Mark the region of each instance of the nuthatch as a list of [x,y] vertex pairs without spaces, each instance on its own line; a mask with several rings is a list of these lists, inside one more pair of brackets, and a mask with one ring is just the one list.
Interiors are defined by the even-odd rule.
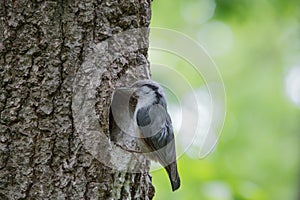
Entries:
[[130,101],[134,101],[133,115],[133,120],[134,126],[139,138],[142,140],[147,150],[142,151],[151,159],[157,161],[166,169],[172,186],[173,191],[177,190],[180,186],[180,180],[177,168],[174,135],[171,119],[167,111],[167,106],[164,92],[162,87],[157,83],[149,79],[145,79],[136,82],[129,87],[124,88],[120,88],[120,90],[126,90],[130,91]]

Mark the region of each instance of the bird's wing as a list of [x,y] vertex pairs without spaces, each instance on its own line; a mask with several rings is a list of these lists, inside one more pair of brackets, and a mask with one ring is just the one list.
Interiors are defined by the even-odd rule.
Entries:
[[141,108],[137,111],[136,120],[137,118],[137,123],[140,129],[141,135],[143,139],[155,156],[163,166],[165,166],[175,161],[176,159],[175,143],[171,119],[165,108],[161,110],[161,106],[157,107],[156,108],[157,104],[146,107]]

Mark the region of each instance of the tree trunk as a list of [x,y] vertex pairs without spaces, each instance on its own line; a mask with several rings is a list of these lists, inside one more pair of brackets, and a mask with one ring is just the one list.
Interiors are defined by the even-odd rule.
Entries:
[[134,143],[130,137],[124,136],[120,142],[116,141],[112,142],[109,130],[109,107],[113,91],[115,87],[129,84],[135,80],[148,77],[149,64],[147,60],[148,40],[148,30],[151,13],[151,0],[84,0],[61,0],[57,1],[43,0],[1,0],[0,5],[0,199],[152,199],[154,191],[149,174],[149,163],[145,158],[120,149],[113,142],[118,142],[120,146]]

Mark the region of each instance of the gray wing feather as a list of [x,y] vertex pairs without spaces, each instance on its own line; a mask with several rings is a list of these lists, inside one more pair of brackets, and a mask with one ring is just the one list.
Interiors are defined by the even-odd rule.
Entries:
[[[168,113],[165,110],[165,119],[163,125],[161,121],[162,117],[154,116],[151,113],[151,106],[143,108],[139,109],[137,113],[137,123],[141,131],[142,136],[144,141],[153,152],[161,163],[164,166],[169,164],[175,161],[176,159],[175,144],[173,131],[171,119]],[[154,127],[158,125],[160,127]]]

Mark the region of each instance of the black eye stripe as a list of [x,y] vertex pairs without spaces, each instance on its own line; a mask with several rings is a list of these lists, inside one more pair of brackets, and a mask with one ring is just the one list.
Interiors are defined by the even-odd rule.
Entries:
[[146,86],[150,88],[155,91],[157,91],[158,87],[154,85],[147,84],[143,85]]

